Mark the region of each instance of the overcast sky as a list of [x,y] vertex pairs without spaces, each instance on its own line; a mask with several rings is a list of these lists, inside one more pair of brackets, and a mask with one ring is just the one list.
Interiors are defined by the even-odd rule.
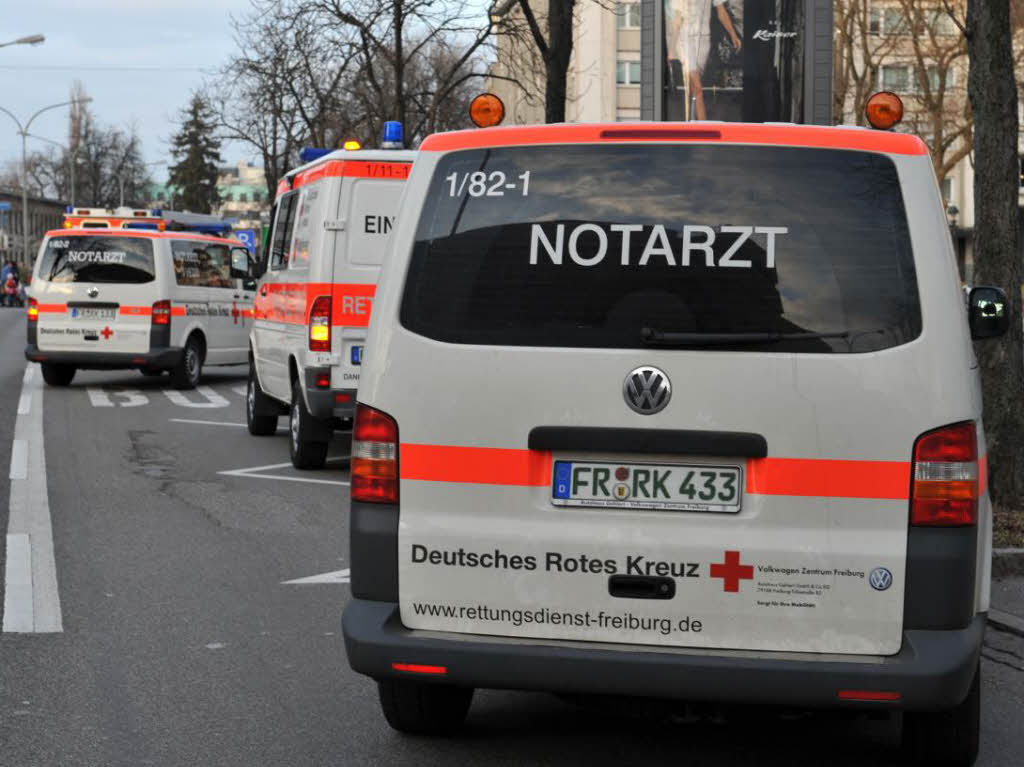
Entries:
[[[101,123],[127,129],[134,125],[141,138],[147,163],[169,159],[168,140],[176,128],[177,113],[208,73],[221,65],[233,49],[229,14],[241,15],[248,7],[248,0],[3,0],[0,15],[0,43],[34,34],[45,34],[46,42],[37,46],[18,45],[0,48],[0,106],[14,113],[23,123],[40,108],[67,100],[72,82],[80,78],[93,101],[89,107]],[[41,115],[31,124],[30,133],[67,143],[67,108],[60,108]],[[20,163],[21,144],[14,121],[0,112],[0,164]],[[221,150],[226,165],[242,159],[255,159],[243,145],[231,145]],[[153,179],[162,180],[167,176],[165,166],[152,168]],[[46,148],[45,142],[29,139],[29,151]]]

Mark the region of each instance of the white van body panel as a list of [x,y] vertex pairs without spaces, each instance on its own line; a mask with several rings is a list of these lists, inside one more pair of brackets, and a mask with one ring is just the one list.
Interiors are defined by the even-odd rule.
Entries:
[[[979,452],[984,453],[980,393],[948,229],[939,216],[934,175],[927,156],[891,155],[902,185],[920,297],[923,331],[908,344],[864,354],[710,353],[659,349],[583,349],[455,344],[435,341],[404,329],[399,317],[404,285],[424,199],[441,153],[422,152],[405,188],[407,204],[394,232],[367,339],[371,353],[360,382],[360,400],[396,419],[400,437],[399,600],[402,622],[409,629],[534,638],[748,650],[887,656],[899,652],[902,640],[910,469],[915,438],[928,430],[968,419],[979,423]],[[556,506],[551,503],[553,461],[640,462],[638,455],[576,452],[545,455],[526,449],[530,430],[541,425],[692,429],[763,434],[769,447],[767,459],[644,455],[641,462],[738,466],[747,490],[738,515]],[[656,364],[672,381],[674,396],[666,410],[648,417],[634,413],[623,404],[622,383],[631,369]],[[608,573],[659,573],[673,566],[687,572],[673,601],[609,598]],[[979,508],[977,608],[987,608],[991,513],[986,494]],[[740,566],[751,568],[737,591],[725,590],[725,577],[711,576],[711,566],[728,564],[730,552],[738,552]],[[868,582],[875,567],[891,572],[892,588],[874,589]],[[866,468],[888,477],[880,489],[857,485]],[[504,567],[478,566],[484,554]],[[824,489],[803,495],[786,486]]]
[[[293,369],[303,384],[307,370],[329,368],[330,393],[342,389],[350,392],[346,407],[332,409],[313,402],[306,387],[302,385],[307,408],[320,418],[329,418],[334,411],[351,411],[354,407],[354,392],[359,382],[361,363],[353,361],[353,347],[363,347],[380,268],[406,176],[388,177],[373,175],[375,169],[411,164],[418,153],[410,151],[359,150],[334,152],[290,173],[297,185],[292,192],[285,181],[279,189],[278,203],[289,193],[298,196],[298,212],[286,245],[288,263],[275,266],[272,252],[257,291],[256,320],[249,338],[256,374],[264,393],[285,404],[291,401]],[[308,316],[314,300],[321,295],[332,298],[331,351],[311,352],[308,341]],[[279,203],[274,233],[284,211]],[[346,162],[358,167],[354,171],[342,169]]]

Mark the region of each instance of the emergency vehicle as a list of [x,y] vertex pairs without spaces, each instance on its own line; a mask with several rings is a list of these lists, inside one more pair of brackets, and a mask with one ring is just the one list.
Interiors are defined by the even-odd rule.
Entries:
[[[366,331],[380,268],[406,178],[417,153],[399,150],[363,150],[356,148],[325,152],[287,174],[278,187],[269,242],[267,270],[259,282],[255,305],[255,320],[250,337],[247,419],[250,434],[273,435],[280,415],[289,413],[290,460],[300,470],[323,467],[329,442],[335,427],[350,428],[362,363]],[[384,141],[401,146],[396,127],[389,127]]]
[[[449,732],[463,721],[475,687],[895,712],[912,755],[928,764],[971,765],[978,750],[979,654],[989,600],[992,509],[986,486],[986,447],[974,340],[1003,333],[1009,319],[1007,296],[997,288],[974,288],[966,308],[928,148],[915,136],[861,128],[705,122],[504,127],[430,135],[419,148],[376,297],[353,432],[351,468],[351,599],[342,620],[351,668],[377,680],[384,715],[398,731]],[[872,119],[884,125],[885,111],[873,102]]]
[[167,223],[161,209],[135,209],[123,206],[118,208],[84,207],[73,207],[68,205],[63,216],[63,228],[68,229],[165,229]]
[[152,377],[168,371],[175,388],[192,388],[199,383],[203,365],[246,365],[258,266],[241,242],[194,232],[163,230],[167,222],[158,216],[125,217],[116,214],[71,221],[71,227],[47,232],[41,245],[29,290],[27,360],[40,363],[45,382],[53,386],[69,386],[78,369],[136,369]]

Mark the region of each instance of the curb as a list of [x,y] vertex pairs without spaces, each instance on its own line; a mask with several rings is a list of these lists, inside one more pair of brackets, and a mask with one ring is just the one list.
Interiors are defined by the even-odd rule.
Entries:
[[992,569],[991,573],[993,578],[998,578],[1010,576],[1024,576],[1024,548],[1002,548],[993,550],[992,565]]
[[998,629],[1024,637],[1024,619],[997,609],[989,608],[987,622]]

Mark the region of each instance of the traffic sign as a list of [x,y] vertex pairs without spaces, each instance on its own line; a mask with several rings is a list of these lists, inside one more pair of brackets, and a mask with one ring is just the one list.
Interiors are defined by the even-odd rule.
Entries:
[[240,230],[235,230],[233,233],[236,238],[245,245],[250,252],[255,253],[256,237],[256,233],[254,229],[244,229]]

